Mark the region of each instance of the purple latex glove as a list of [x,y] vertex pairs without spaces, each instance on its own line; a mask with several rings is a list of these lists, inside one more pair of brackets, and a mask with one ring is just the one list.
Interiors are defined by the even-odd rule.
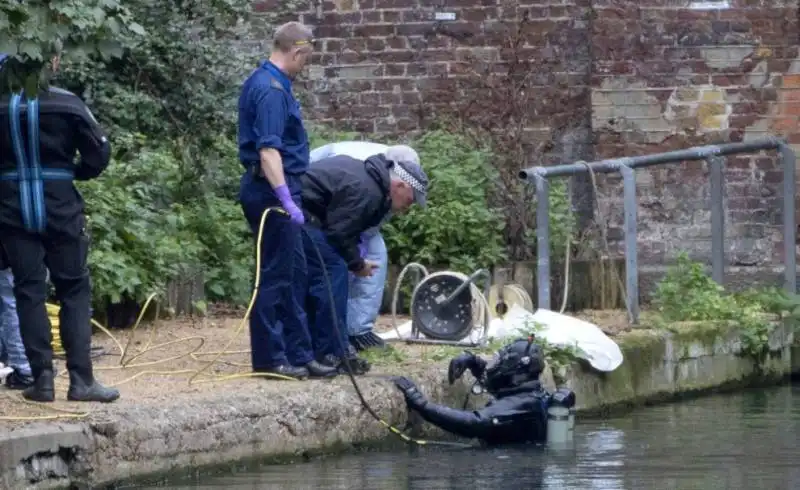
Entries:
[[275,188],[275,193],[281,202],[282,206],[287,212],[292,222],[299,225],[303,225],[305,221],[304,216],[301,210],[294,202],[291,197],[288,187],[284,184]]
[[360,236],[360,240],[358,246],[361,259],[365,259],[368,253],[368,245],[369,237],[368,237],[363,234]]

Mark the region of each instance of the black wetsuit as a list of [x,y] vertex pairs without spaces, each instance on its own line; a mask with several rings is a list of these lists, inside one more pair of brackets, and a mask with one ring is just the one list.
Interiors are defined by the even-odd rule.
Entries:
[[459,436],[479,439],[487,445],[494,445],[533,442],[542,442],[546,441],[547,417],[547,408],[552,395],[541,387],[540,381],[531,381],[522,385],[495,393],[494,398],[484,408],[474,411],[454,409],[427,401],[422,407],[414,407],[414,411],[420,414],[422,418],[444,430]]
[[[91,333],[90,310],[91,293],[87,259],[89,240],[85,229],[84,202],[73,181],[91,179],[100,175],[110,163],[110,146],[106,136],[83,101],[72,93],[52,87],[30,100],[23,95],[0,95],[0,243],[7,265],[11,267],[15,282],[14,289],[23,342],[35,379],[44,371],[53,371],[52,337],[46,307],[48,268],[60,307],[60,330],[72,382],[77,378],[89,387],[93,382],[90,348]],[[76,150],[82,158],[76,164]]]

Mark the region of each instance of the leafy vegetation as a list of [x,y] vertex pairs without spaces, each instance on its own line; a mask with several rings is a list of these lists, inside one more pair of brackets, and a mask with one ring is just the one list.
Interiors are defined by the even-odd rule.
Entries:
[[0,4],[0,53],[10,55],[0,75],[0,92],[24,88],[29,93],[34,93],[46,82],[51,60],[57,55],[62,55],[65,61],[80,60],[95,56],[107,61],[122,57],[124,49],[138,43],[146,34],[142,26],[134,20],[134,15],[128,7],[130,3],[117,0],[69,0],[22,2],[10,0],[2,0]]
[[406,215],[394,217],[385,227],[385,235],[391,263],[405,264],[411,261],[446,267],[468,273],[480,267],[497,263],[504,259],[505,252],[499,232],[503,226],[500,210],[489,208],[487,188],[494,176],[491,166],[487,164],[487,154],[479,149],[471,149],[461,137],[440,131],[432,131],[413,142],[431,182],[428,199],[429,205],[425,210],[415,207]]
[[734,325],[740,329],[743,352],[760,360],[768,353],[769,334],[776,328],[779,320],[787,318],[795,320],[800,319],[800,300],[777,288],[753,289],[738,293],[730,293],[707,274],[703,265],[697,262],[691,261],[687,254],[683,253],[678,256],[676,264],[668,270],[666,275],[656,288],[653,304],[662,322],[703,322],[713,324]]
[[[208,301],[242,304],[248,299],[253,267],[253,238],[237,202],[240,173],[236,141],[236,103],[240,84],[263,54],[256,51],[249,52],[240,40],[247,35],[250,3],[246,0],[195,0],[191,2],[166,2],[102,0],[61,0],[53,2],[0,2],[0,51],[11,55],[0,74],[0,90],[35,89],[49,82],[81,95],[110,134],[113,149],[112,164],[100,179],[78,184],[85,199],[93,243],[89,257],[94,289],[95,310],[101,312],[110,304],[142,300],[152,292],[164,292],[169,280],[202,277]],[[507,260],[508,243],[503,239],[507,221],[502,201],[497,199],[498,155],[479,145],[463,131],[452,128],[432,130],[410,142],[418,150],[432,182],[428,208],[394,218],[385,229],[392,262],[405,263],[412,260],[467,272]],[[556,189],[551,195],[554,243],[560,242],[561,227],[571,226],[559,214],[569,213],[569,200]],[[366,135],[339,132],[311,125],[312,147],[342,139],[361,139]],[[61,55],[60,71],[50,74],[49,63],[55,54]]]

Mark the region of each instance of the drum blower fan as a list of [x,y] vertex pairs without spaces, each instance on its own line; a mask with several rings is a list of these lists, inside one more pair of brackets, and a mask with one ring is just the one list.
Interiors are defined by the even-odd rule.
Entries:
[[[486,303],[486,296],[491,284],[491,275],[486,269],[481,269],[468,276],[448,271],[426,275],[416,286],[412,294],[410,309],[412,320],[412,339],[406,339],[408,342],[476,347],[485,345],[490,321],[489,307]],[[483,334],[478,341],[464,342],[474,328],[475,316],[482,316]],[[482,277],[485,281],[486,294],[482,294],[474,283]],[[424,339],[419,337],[420,333],[424,335]]]

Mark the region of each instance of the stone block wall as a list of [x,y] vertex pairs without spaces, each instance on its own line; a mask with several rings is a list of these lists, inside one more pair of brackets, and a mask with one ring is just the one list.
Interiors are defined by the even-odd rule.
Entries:
[[[408,134],[425,126],[435,115],[466,100],[480,100],[480,87],[475,80],[475,65],[490,66],[487,77],[504,73],[509,61],[508,41],[512,30],[524,22],[522,55],[533,62],[532,76],[537,97],[520,96],[535,117],[529,130],[532,157],[519,165],[548,164],[667,151],[702,144],[744,140],[772,134],[786,136],[792,144],[800,144],[800,62],[798,58],[798,0],[731,0],[720,2],[681,0],[418,0],[269,0],[256,3],[256,10],[281,19],[295,18],[315,27],[319,50],[308,77],[306,110],[313,119],[340,128],[372,133]],[[639,171],[640,263],[659,264],[683,249],[699,260],[710,260],[710,220],[707,169],[699,162]],[[772,154],[731,156],[726,169],[727,262],[736,265],[777,265],[781,259],[781,170]],[[599,180],[601,206],[594,216],[609,219],[611,244],[617,249],[621,235],[621,181],[613,176]],[[696,8],[711,4],[724,7],[715,9]]]

